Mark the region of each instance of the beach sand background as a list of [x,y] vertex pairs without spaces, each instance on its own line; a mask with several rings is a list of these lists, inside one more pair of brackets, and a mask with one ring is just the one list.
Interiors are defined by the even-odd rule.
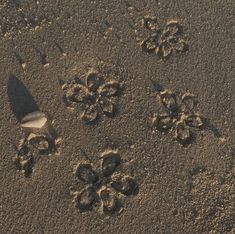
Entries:
[[[60,1],[56,0],[46,1],[5,1],[0,2],[0,83],[1,135],[0,148],[1,152],[0,167],[0,233],[159,233],[235,233],[235,170],[234,166],[235,134],[234,94],[235,90],[234,61],[234,1],[207,0],[123,1]],[[69,189],[75,184],[78,191],[83,188],[83,184],[77,181],[73,173],[74,167],[79,161],[86,160],[86,154],[92,164],[98,166],[100,162],[99,155],[109,147],[118,149],[122,160],[119,171],[136,179],[140,190],[137,195],[123,198],[123,212],[119,215],[110,217],[96,209],[82,213],[74,207]],[[80,119],[79,112],[74,112],[66,108],[61,101],[62,92],[59,80],[68,80],[76,74],[81,74],[89,67],[96,67],[100,64],[104,64],[117,72],[118,76],[110,79],[118,79],[123,89],[118,101],[119,111],[113,119],[102,115],[96,124],[86,125]],[[213,127],[196,131],[196,139],[186,148],[174,140],[172,134],[163,134],[151,126],[153,115],[159,112],[159,104],[156,100],[157,94],[153,87],[151,80],[155,81],[167,89],[183,93],[189,91],[198,97],[200,113],[208,119]],[[60,154],[42,157],[35,166],[31,177],[27,178],[17,170],[12,160],[16,153],[14,147],[22,137],[22,130],[16,116],[34,110],[35,105],[42,111],[49,115],[58,134],[62,139]],[[143,52],[135,37],[141,29],[140,22],[147,15],[156,16],[161,26],[170,20],[176,20],[182,24],[188,40],[189,50],[184,54],[174,54],[165,61],[159,61],[155,56]],[[26,88],[29,96],[20,96],[22,86]]]

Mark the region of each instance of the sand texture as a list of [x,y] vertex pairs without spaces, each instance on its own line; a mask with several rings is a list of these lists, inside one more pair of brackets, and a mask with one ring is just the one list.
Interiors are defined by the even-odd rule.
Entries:
[[0,0],[0,125],[0,234],[56,233],[103,234],[113,233],[122,234],[235,234],[235,77],[234,68],[235,0],[105,0],[99,1],[71,0]]

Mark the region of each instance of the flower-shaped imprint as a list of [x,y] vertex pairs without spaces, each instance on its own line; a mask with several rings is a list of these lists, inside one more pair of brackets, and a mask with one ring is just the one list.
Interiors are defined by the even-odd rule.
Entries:
[[148,30],[148,37],[141,42],[141,46],[143,50],[144,51],[148,53],[155,53],[160,59],[164,59],[168,57],[174,52],[186,52],[188,48],[188,46],[185,40],[183,32],[183,27],[176,21],[171,21],[166,24],[163,28],[159,27],[157,23],[157,19],[154,17],[145,17],[143,23],[144,27]]
[[115,114],[117,109],[117,96],[119,95],[120,87],[119,83],[113,80],[106,82],[105,83],[104,78],[96,71],[92,70],[80,78],[85,78],[83,83],[81,79],[77,78],[62,85],[62,90],[64,91],[63,100],[66,106],[72,108],[72,109],[76,108],[79,103],[84,111],[81,114],[81,119],[86,123],[93,123],[98,117],[100,113],[112,118]]
[[156,126],[159,131],[164,131],[175,130],[175,137],[181,144],[186,145],[192,142],[192,128],[197,128],[199,129],[203,127],[203,122],[204,118],[197,112],[197,108],[198,102],[196,96],[188,92],[181,94],[177,95],[169,90],[164,90],[159,92],[160,101],[164,109],[164,113],[158,114],[154,114],[153,121],[153,125]]
[[49,156],[53,154],[56,154],[58,149],[60,145],[60,141],[62,141],[58,138],[56,139],[49,135],[45,134],[37,134],[31,133],[26,137],[25,137],[21,140],[17,149],[17,154],[13,159],[19,171],[22,171],[25,176],[26,177],[30,177],[33,171],[33,168],[35,164],[40,158],[42,156]]
[[118,152],[113,150],[109,150],[104,152],[101,156],[101,163],[99,171],[95,171],[93,167],[90,163],[86,162],[82,162],[77,165],[75,169],[75,175],[79,180],[85,184],[85,188],[80,191],[73,192],[74,202],[77,208],[82,212],[90,210],[96,206],[101,203],[101,207],[104,214],[109,215],[119,214],[122,210],[122,206],[120,200],[121,196],[128,196],[136,194],[138,190],[138,186],[136,182],[132,177],[124,175],[116,174],[115,172],[117,168],[120,164],[121,160],[120,156]]

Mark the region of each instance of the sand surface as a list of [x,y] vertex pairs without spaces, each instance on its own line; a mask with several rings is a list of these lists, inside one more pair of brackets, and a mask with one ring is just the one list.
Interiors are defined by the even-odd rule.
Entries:
[[[0,106],[1,112],[0,151],[0,233],[24,234],[29,233],[127,233],[212,234],[235,233],[235,127],[234,20],[235,0],[152,0],[147,1],[115,0],[92,1],[78,0],[0,0]],[[53,142],[53,150],[42,155],[33,152],[33,161],[26,170],[19,155],[20,141],[32,131],[21,128],[20,121],[27,114],[39,110],[46,114]],[[188,96],[197,98],[194,111],[197,123],[189,122],[187,110],[181,105],[173,108],[164,95],[175,95],[178,103]],[[103,80],[93,91],[86,82],[91,72]],[[164,35],[150,49],[145,41],[155,33]],[[167,48],[169,35],[164,34],[167,25],[178,32],[173,32],[172,47]],[[81,101],[69,99],[69,92],[75,91],[74,84],[79,90]],[[166,113],[173,123],[161,126],[159,118]],[[89,205],[79,204],[82,195],[84,204],[92,199],[93,193],[97,196]],[[92,193],[80,195],[88,185]],[[34,133],[43,135],[49,129],[45,130]],[[188,127],[192,135],[187,139]],[[111,154],[112,160],[105,161]],[[84,110],[91,111],[84,114]]]

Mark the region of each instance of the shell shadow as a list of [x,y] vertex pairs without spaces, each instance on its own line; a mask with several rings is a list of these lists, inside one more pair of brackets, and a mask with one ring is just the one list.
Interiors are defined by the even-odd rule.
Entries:
[[15,76],[11,74],[10,75],[8,81],[7,88],[8,96],[10,104],[10,106],[17,120],[19,121],[27,114],[35,111],[39,111],[39,108],[36,102],[31,94],[22,82]]

